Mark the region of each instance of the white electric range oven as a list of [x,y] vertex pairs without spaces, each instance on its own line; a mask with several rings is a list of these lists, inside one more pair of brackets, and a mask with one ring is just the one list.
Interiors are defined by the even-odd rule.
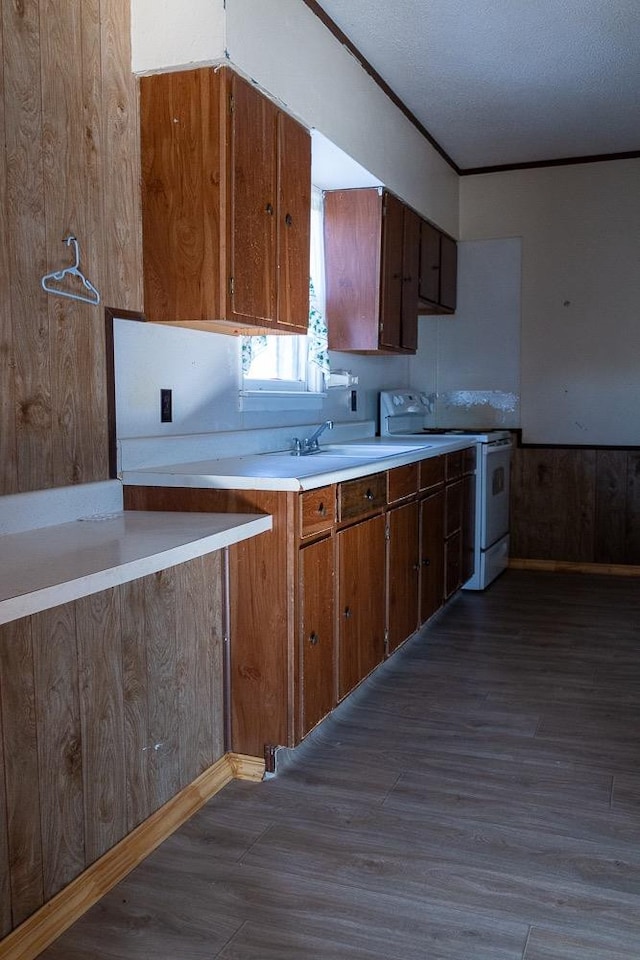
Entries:
[[380,392],[380,435],[398,438],[424,439],[425,443],[434,444],[439,439],[459,439],[463,436],[476,445],[477,455],[476,478],[475,545],[474,574],[464,585],[462,589],[483,590],[507,567],[509,554],[509,507],[510,473],[512,443],[509,431],[499,429],[477,430],[462,429],[424,428],[424,419],[429,410],[428,398],[419,392],[403,389]]

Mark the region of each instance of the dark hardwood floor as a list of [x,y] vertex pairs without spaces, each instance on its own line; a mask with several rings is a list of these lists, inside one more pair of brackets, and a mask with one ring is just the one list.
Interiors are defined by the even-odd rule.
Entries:
[[637,960],[640,955],[640,582],[630,579],[509,572],[483,594],[462,593],[428,628],[401,649],[286,760],[276,778],[258,785],[236,782],[229,786],[42,955],[45,960],[302,960]]

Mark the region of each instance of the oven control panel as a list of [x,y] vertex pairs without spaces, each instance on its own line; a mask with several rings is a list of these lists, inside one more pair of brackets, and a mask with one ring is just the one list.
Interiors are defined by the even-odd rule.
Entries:
[[380,395],[381,414],[388,416],[397,416],[407,414],[417,413],[423,415],[430,412],[430,401],[428,395],[422,392],[404,391],[395,390],[397,391],[383,391]]
[[434,395],[410,389],[397,389],[380,392],[380,434],[400,436],[413,435],[450,437],[464,435],[479,443],[497,445],[507,445],[511,443],[509,431],[495,426],[461,427],[445,427],[425,426],[425,416],[433,412]]

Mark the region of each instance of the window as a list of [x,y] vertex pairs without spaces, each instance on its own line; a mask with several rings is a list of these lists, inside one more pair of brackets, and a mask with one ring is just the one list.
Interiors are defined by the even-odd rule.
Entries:
[[310,262],[310,307],[309,332],[307,336],[258,336],[242,338],[243,395],[260,394],[285,395],[295,393],[299,399],[301,394],[313,395],[324,394],[329,373],[326,324],[324,320],[324,288],[323,211],[322,191],[314,187],[312,191]]

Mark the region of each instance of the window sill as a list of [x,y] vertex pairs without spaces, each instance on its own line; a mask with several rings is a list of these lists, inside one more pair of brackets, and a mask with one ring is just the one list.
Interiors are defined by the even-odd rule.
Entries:
[[265,412],[287,410],[314,410],[321,409],[324,400],[327,396],[326,392],[320,393],[313,393],[308,391],[276,390],[242,390],[239,394],[239,411],[244,412]]

